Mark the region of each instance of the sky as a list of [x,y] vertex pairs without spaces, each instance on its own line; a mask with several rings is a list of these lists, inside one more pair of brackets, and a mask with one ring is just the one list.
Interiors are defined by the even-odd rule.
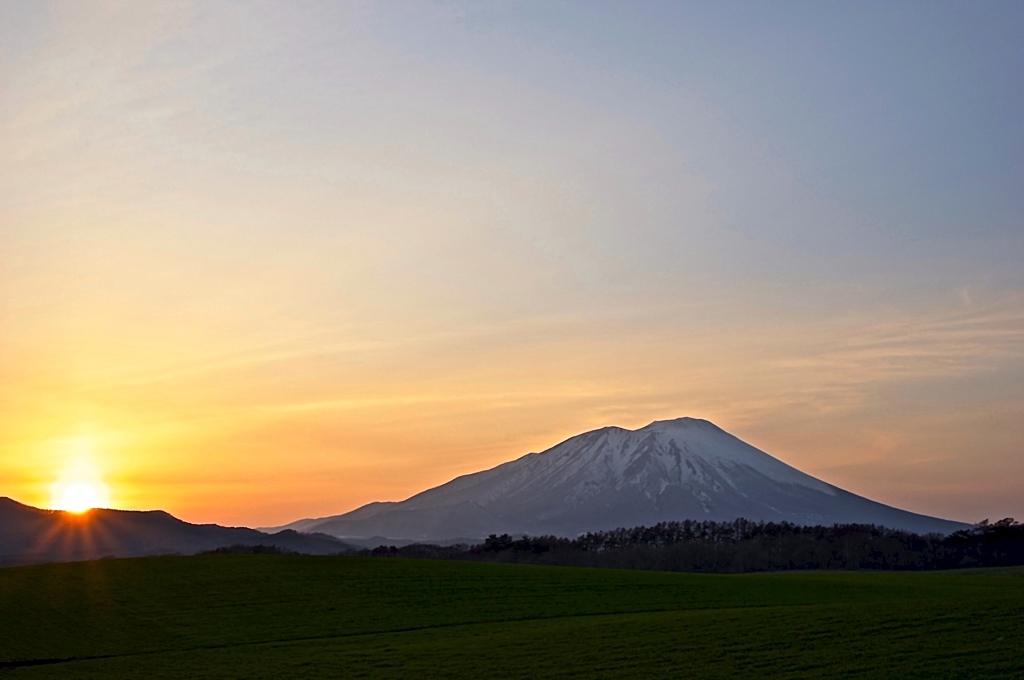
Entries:
[[912,511],[970,522],[1024,515],[1024,5],[1018,2],[246,2],[0,2],[0,495],[51,508],[60,485],[86,481],[111,508],[166,510],[188,521],[264,526],[345,512],[373,500],[395,500],[608,424],[631,428],[680,415],[704,418],[791,465],[847,490]]

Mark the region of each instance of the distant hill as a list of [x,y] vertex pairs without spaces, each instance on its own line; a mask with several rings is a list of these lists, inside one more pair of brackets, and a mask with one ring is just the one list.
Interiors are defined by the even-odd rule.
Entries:
[[741,517],[756,521],[787,521],[804,525],[843,523],[875,524],[918,533],[950,533],[970,525],[904,511],[864,498],[812,477],[751,446],[705,420],[682,418],[656,422],[635,431],[612,426],[575,436],[541,453],[532,453],[488,470],[463,476],[400,502],[376,502],[337,516],[297,521],[280,528],[321,532],[345,538],[386,537],[396,539],[435,541],[460,537],[484,537],[493,533],[575,536],[585,532],[679,520],[730,520]]
[[82,514],[40,509],[25,505],[6,497],[0,497],[0,566],[49,562],[84,560],[111,557],[129,557],[168,554],[192,554],[229,546],[272,546],[280,549],[311,554],[334,554],[346,551],[352,547],[336,538],[321,534],[303,534],[290,530],[268,533],[246,528],[232,528],[211,524],[197,525],[182,521],[163,511],[135,511],[94,509]]

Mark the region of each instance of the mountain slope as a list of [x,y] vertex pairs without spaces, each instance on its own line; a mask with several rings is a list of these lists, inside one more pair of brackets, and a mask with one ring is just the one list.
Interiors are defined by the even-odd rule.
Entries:
[[534,453],[478,473],[466,475],[400,502],[372,503],[345,514],[326,518],[301,520],[285,526],[300,531],[316,531],[342,537],[380,537],[432,540],[460,537],[482,537],[492,533],[550,534],[572,536],[588,531],[685,519],[731,520],[737,517],[804,524],[871,523],[923,533],[955,531],[967,525],[899,510],[844,491],[793,468],[701,419],[682,418],[656,422],[634,431],[612,426],[575,436],[542,453]]
[[94,509],[80,515],[61,511],[44,510],[25,505],[6,497],[0,497],[0,566],[58,561],[86,560],[107,557],[126,557],[165,554],[189,554],[236,545],[257,546],[272,546],[291,551],[315,554],[333,554],[349,549],[348,545],[331,536],[302,534],[289,530],[269,534],[252,529],[190,524],[162,511],[133,511]]

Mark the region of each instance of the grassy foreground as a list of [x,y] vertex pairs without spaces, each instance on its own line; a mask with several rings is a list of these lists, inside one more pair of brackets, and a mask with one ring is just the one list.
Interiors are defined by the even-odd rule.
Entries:
[[13,678],[76,677],[100,678],[459,677],[829,677],[1024,678],[1024,569],[944,573],[828,573],[722,576],[411,560],[285,556],[202,556],[100,561],[0,569],[0,676]]

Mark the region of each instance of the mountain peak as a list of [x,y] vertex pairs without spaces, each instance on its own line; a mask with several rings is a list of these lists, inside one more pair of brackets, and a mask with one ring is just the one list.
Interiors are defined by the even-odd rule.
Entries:
[[683,429],[694,427],[709,428],[720,431],[722,430],[708,420],[684,416],[672,419],[654,421],[639,430],[652,430],[659,431]]

